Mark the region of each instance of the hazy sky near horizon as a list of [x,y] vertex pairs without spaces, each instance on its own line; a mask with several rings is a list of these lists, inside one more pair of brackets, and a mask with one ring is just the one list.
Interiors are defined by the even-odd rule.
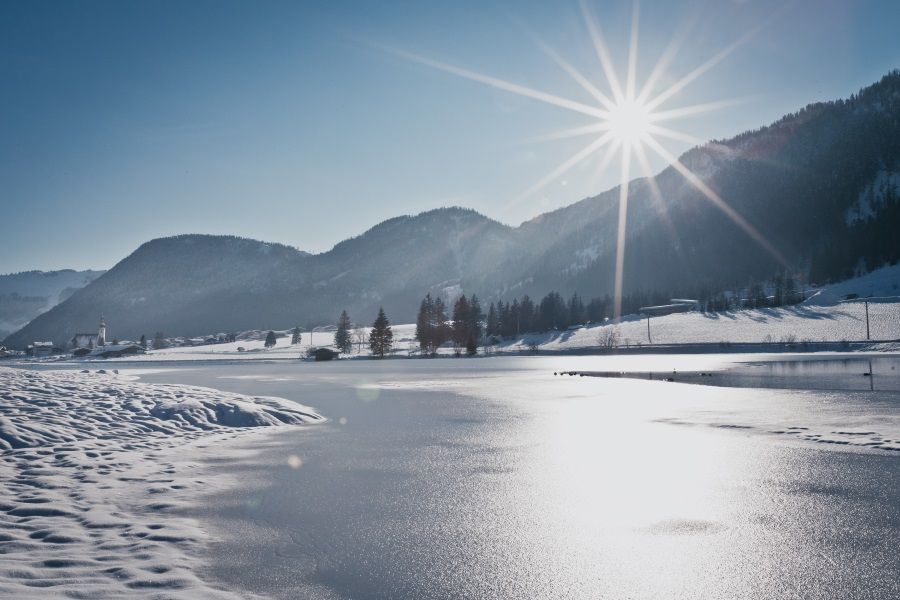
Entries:
[[[536,194],[523,192],[590,141],[582,138],[535,143],[533,137],[590,123],[592,118],[499,90],[400,58],[382,49],[389,46],[587,103],[593,99],[538,48],[537,39],[551,46],[606,92],[608,88],[576,1],[566,2],[251,2],[203,1],[107,2],[0,2],[0,183],[0,274],[31,269],[108,268],[150,238],[183,233],[235,234],[321,252],[389,217],[451,205],[466,206],[511,225],[610,188],[618,182],[618,165],[597,174],[597,160],[580,165]],[[727,108],[671,124],[701,139],[725,138],[770,122],[809,103],[846,97],[900,65],[900,1],[797,0],[784,9],[778,0],[667,2],[645,0],[640,7],[637,78],[640,85],[676,32],[687,27],[687,39],[656,88],[663,89],[760,24],[760,31],[663,107],[740,98]],[[588,2],[602,26],[621,77],[625,73],[632,2]],[[675,155],[689,148],[686,142],[663,143]]]

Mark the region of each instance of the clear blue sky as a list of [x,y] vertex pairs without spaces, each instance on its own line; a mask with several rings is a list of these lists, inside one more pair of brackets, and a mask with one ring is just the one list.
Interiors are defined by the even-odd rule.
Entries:
[[[591,122],[588,117],[494,89],[396,57],[378,48],[387,45],[585,102],[592,101],[534,42],[539,37],[607,90],[576,2],[227,2],[223,1],[133,2],[4,2],[0,5],[0,273],[30,269],[108,268],[150,238],[188,232],[237,234],[320,252],[386,218],[448,205],[464,205],[513,226],[537,214],[595,194],[616,184],[616,167],[597,177],[586,164],[535,194],[521,199],[523,191],[586,143],[581,139],[534,144],[528,138]],[[645,0],[641,6],[638,81],[642,81],[680,25],[692,22],[689,36],[662,83],[676,80],[758,24],[768,22],[758,34],[665,105],[669,107],[741,97],[741,104],[677,123],[679,128],[704,139],[725,137],[765,124],[810,102],[845,97],[900,65],[900,1],[799,0],[768,20],[781,0],[666,2]],[[626,62],[631,2],[591,2],[621,73]],[[684,142],[665,143],[676,155],[689,147]]]

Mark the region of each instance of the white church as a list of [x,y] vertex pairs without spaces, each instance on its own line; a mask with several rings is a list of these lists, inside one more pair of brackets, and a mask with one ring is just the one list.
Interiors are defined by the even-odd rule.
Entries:
[[113,358],[145,353],[145,349],[138,344],[130,342],[107,344],[107,325],[105,319],[101,315],[99,328],[97,334],[85,333],[78,333],[72,339],[73,355],[77,357],[98,358]]
[[71,344],[74,349],[85,348],[91,350],[98,347],[106,345],[106,331],[107,327],[104,317],[101,315],[98,333],[94,334],[88,333],[76,333],[72,339]]

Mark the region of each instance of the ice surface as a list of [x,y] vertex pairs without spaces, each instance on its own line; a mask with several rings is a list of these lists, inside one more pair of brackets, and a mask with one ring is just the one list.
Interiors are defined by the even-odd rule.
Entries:
[[197,553],[207,536],[195,521],[178,516],[178,511],[221,482],[198,479],[196,459],[214,448],[216,456],[227,455],[228,441],[271,426],[313,423],[323,419],[310,409],[287,400],[244,396],[199,387],[139,384],[111,373],[37,372],[0,368],[0,598],[105,597],[227,598],[244,597],[212,587],[197,576]]
[[[708,369],[713,362],[739,358],[731,355],[512,356],[471,360],[348,361],[313,365],[278,364],[194,365],[155,379],[287,396],[299,387],[335,420],[327,435],[277,435],[268,451],[228,468],[266,483],[259,493],[226,494],[219,501],[234,518],[217,549],[215,573],[220,580],[280,598],[679,598],[761,599],[766,598],[898,598],[896,537],[899,452],[864,444],[900,439],[898,393],[722,388],[653,381],[553,376],[554,372],[571,369]],[[285,457],[297,455],[304,462],[299,471],[285,465]],[[224,511],[211,502],[207,513],[214,524]]]

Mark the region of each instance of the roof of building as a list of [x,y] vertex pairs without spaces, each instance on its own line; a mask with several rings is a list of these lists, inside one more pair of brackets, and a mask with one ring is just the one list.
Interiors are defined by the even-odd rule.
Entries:
[[119,351],[134,347],[141,348],[140,344],[132,343],[121,343],[119,344],[108,344],[101,346],[96,347],[93,351],[95,353],[99,353],[105,351]]
[[639,312],[646,314],[660,314],[678,312],[690,312],[694,307],[694,305],[685,303],[676,303],[664,305],[639,307]]

